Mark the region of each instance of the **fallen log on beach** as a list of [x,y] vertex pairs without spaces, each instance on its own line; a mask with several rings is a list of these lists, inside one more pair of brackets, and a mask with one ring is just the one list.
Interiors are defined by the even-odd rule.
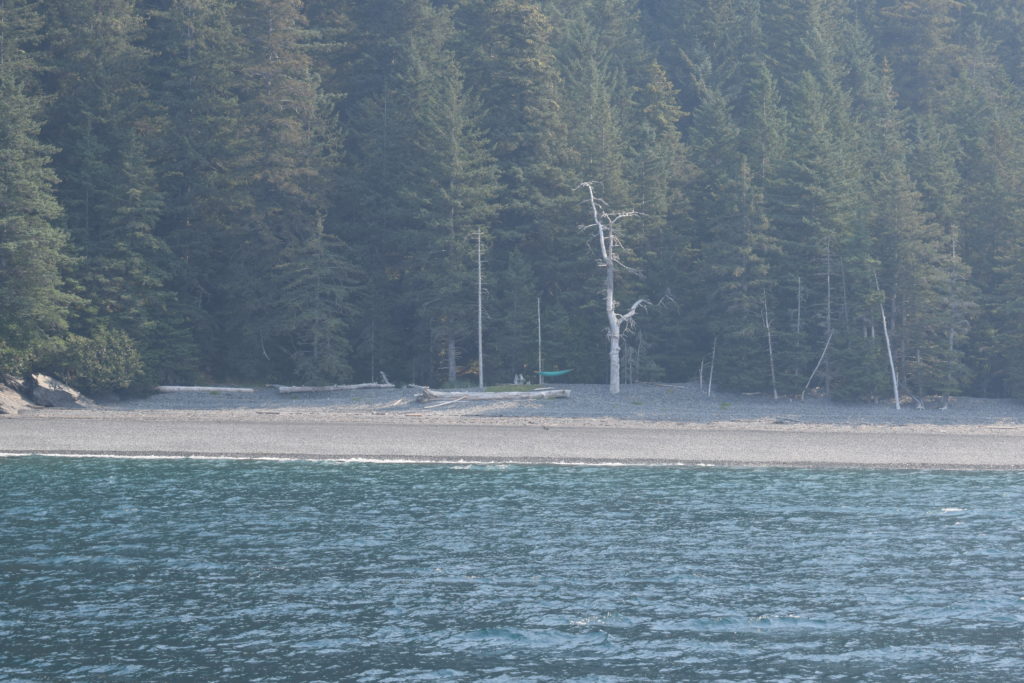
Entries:
[[428,387],[422,387],[422,392],[416,398],[422,402],[434,400],[452,399],[471,400],[535,399],[562,398],[569,398],[571,394],[570,390],[562,389],[537,390],[533,391],[512,391],[492,392],[470,391],[438,391],[432,390]]
[[296,393],[330,392],[339,391],[370,389],[386,389],[395,388],[395,385],[391,383],[364,383],[360,384],[340,385],[318,386],[293,386],[271,385],[276,388],[278,392],[283,394]]
[[156,387],[156,391],[160,393],[197,392],[214,393],[252,393],[256,390],[252,388],[232,387],[200,386],[184,386],[162,385]]

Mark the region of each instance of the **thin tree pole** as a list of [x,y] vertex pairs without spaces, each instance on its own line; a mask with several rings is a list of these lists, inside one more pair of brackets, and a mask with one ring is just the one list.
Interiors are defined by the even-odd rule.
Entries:
[[713,375],[717,349],[717,335],[714,339],[710,366],[707,387],[707,394],[710,398],[712,394],[712,389]]
[[827,339],[821,355],[806,384],[803,391],[801,393],[801,400],[804,400],[805,395],[813,379],[825,358],[833,335],[831,331]]
[[538,359],[537,363],[538,367],[538,372],[537,383],[541,385],[543,376],[542,373],[543,369],[542,360],[542,347],[541,324],[541,301],[540,297],[537,297],[537,339]]
[[773,345],[770,319],[767,304],[767,297],[766,290],[763,290],[763,320],[766,328],[768,341],[769,360],[773,395],[774,400],[778,400],[779,396],[778,397],[774,360]]
[[[883,295],[879,301],[880,308],[883,327],[883,331],[891,374],[896,411],[901,409],[897,371],[896,370],[893,357],[885,310],[885,300]],[[877,293],[882,294],[878,281],[877,272],[874,275]]]
[[477,289],[478,309],[477,324],[478,356],[478,385],[481,390],[484,389],[484,357],[483,348],[482,305],[483,301],[482,296],[482,231],[477,231],[477,256],[478,276]]

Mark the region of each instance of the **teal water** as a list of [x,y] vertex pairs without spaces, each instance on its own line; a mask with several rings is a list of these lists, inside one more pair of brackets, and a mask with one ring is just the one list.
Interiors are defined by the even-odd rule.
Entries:
[[589,680],[1020,680],[1024,660],[1024,473],[848,470],[414,465],[340,463],[0,457],[0,680]]

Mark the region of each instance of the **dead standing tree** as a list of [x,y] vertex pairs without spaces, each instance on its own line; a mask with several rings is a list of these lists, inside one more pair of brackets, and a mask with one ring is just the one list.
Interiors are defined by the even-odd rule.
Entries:
[[637,211],[611,212],[607,210],[605,202],[596,196],[594,190],[595,182],[582,182],[576,189],[587,188],[594,223],[580,228],[585,229],[597,228],[600,247],[600,267],[606,268],[605,281],[605,308],[608,321],[609,355],[610,370],[609,375],[609,390],[613,395],[620,392],[620,345],[622,330],[631,325],[637,312],[651,302],[639,298],[624,315],[617,313],[614,295],[615,265],[621,265],[615,254],[615,248],[620,244],[614,232],[616,224],[622,219],[639,215]]

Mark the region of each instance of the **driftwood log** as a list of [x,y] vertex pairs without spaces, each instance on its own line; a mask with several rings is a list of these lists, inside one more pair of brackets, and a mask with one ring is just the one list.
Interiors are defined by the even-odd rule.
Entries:
[[229,387],[201,386],[185,386],[163,385],[156,387],[156,391],[160,393],[197,392],[216,393],[253,393],[255,390],[251,388]]
[[282,394],[297,393],[328,392],[367,389],[385,389],[396,388],[384,372],[380,370],[380,382],[374,383],[366,383],[343,385],[313,386],[296,386],[268,385],[274,387]]
[[560,389],[525,391],[491,392],[469,391],[438,391],[432,390],[428,387],[422,387],[422,393],[416,396],[419,401],[425,401],[450,399],[473,400],[536,399],[559,398],[569,398],[571,394],[570,390]]
[[361,384],[340,385],[318,386],[291,386],[273,385],[279,393],[285,394],[294,393],[321,392],[328,392],[367,389],[386,389],[395,388],[395,385],[391,383],[363,383]]

